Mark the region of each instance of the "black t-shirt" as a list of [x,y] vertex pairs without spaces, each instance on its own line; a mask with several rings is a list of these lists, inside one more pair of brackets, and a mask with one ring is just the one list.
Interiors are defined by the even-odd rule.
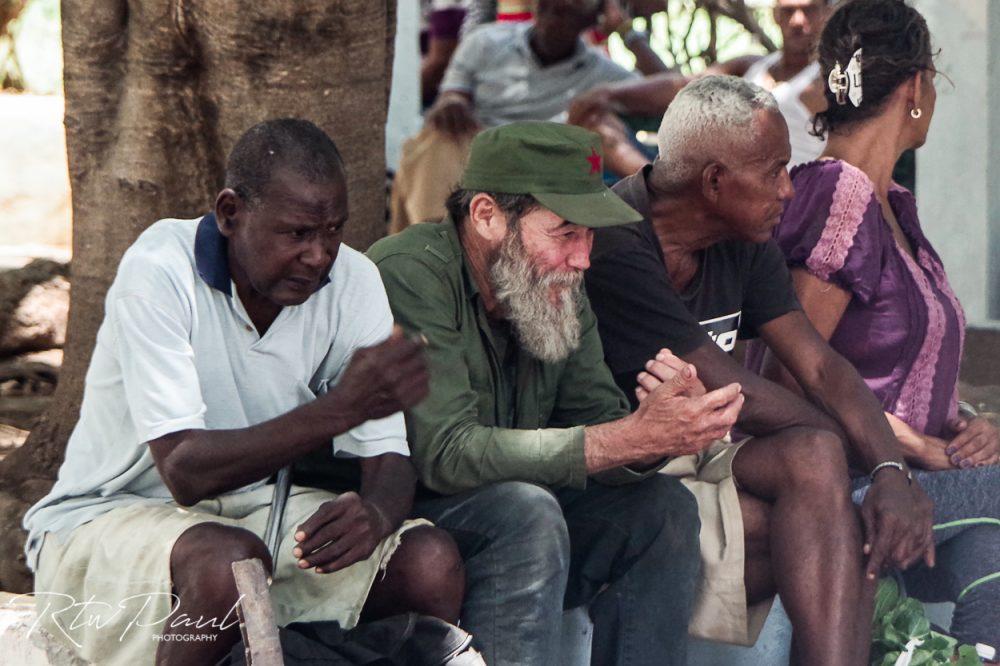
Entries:
[[621,181],[612,189],[646,218],[634,224],[596,229],[590,267],[585,273],[587,292],[597,319],[606,359],[620,387],[635,405],[635,377],[664,346],[680,357],[711,340],[726,352],[732,352],[738,339],[757,337],[756,328],[799,307],[782,252],[773,241],[758,244],[739,241],[723,241],[701,251],[699,270],[682,294],[677,292],[669,281],[662,252],[650,220],[650,205],[646,182],[651,166]]

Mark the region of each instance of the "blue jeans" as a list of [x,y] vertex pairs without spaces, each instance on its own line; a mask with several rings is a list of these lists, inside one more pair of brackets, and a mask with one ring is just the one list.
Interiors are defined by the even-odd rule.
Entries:
[[592,659],[593,665],[686,664],[687,628],[700,569],[698,508],[693,497],[675,478],[657,475],[627,486],[606,486],[593,483],[585,490],[552,491],[526,482],[503,482],[453,496],[417,501],[415,514],[429,519],[453,535],[466,562],[467,588],[461,621],[490,665],[553,664],[557,658],[563,609],[589,604],[594,627]]

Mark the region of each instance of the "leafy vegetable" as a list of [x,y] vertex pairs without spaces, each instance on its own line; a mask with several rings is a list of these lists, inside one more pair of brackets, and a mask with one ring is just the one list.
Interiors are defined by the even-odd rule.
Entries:
[[[949,664],[955,666],[980,666],[980,661],[974,647],[966,645],[958,647],[955,638],[932,631],[922,605],[919,601],[902,595],[896,582],[891,579],[882,579],[876,592],[872,633],[872,644],[870,662],[872,666],[922,666]],[[957,661],[951,661],[957,654]]]

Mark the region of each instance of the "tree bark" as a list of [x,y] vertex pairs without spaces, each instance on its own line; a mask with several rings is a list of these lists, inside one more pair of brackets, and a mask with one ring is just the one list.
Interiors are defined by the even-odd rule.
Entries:
[[103,300],[124,251],[149,224],[164,217],[197,217],[209,211],[223,182],[226,155],[245,129],[267,118],[294,116],[311,120],[333,136],[347,163],[350,216],[345,242],[362,250],[385,233],[384,135],[395,22],[395,0],[127,0],[62,0],[66,137],[73,206],[72,296],[63,369],[53,404],[24,445],[0,464],[0,590],[25,591],[31,584],[20,552],[25,536],[18,523],[25,509],[47,492],[62,460],[66,441],[78,417],[84,378],[103,311]]

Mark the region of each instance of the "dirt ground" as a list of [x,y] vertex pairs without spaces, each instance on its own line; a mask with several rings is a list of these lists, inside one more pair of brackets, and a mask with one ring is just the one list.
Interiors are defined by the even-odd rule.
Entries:
[[[70,259],[71,237],[70,187],[67,170],[63,121],[63,97],[56,95],[2,93],[0,97],[0,270],[20,268],[35,258],[49,258],[64,262]],[[22,443],[35,419],[48,404],[52,389],[51,382],[31,375],[39,367],[59,368],[62,357],[62,350],[54,349],[47,352],[0,359],[0,458]]]

